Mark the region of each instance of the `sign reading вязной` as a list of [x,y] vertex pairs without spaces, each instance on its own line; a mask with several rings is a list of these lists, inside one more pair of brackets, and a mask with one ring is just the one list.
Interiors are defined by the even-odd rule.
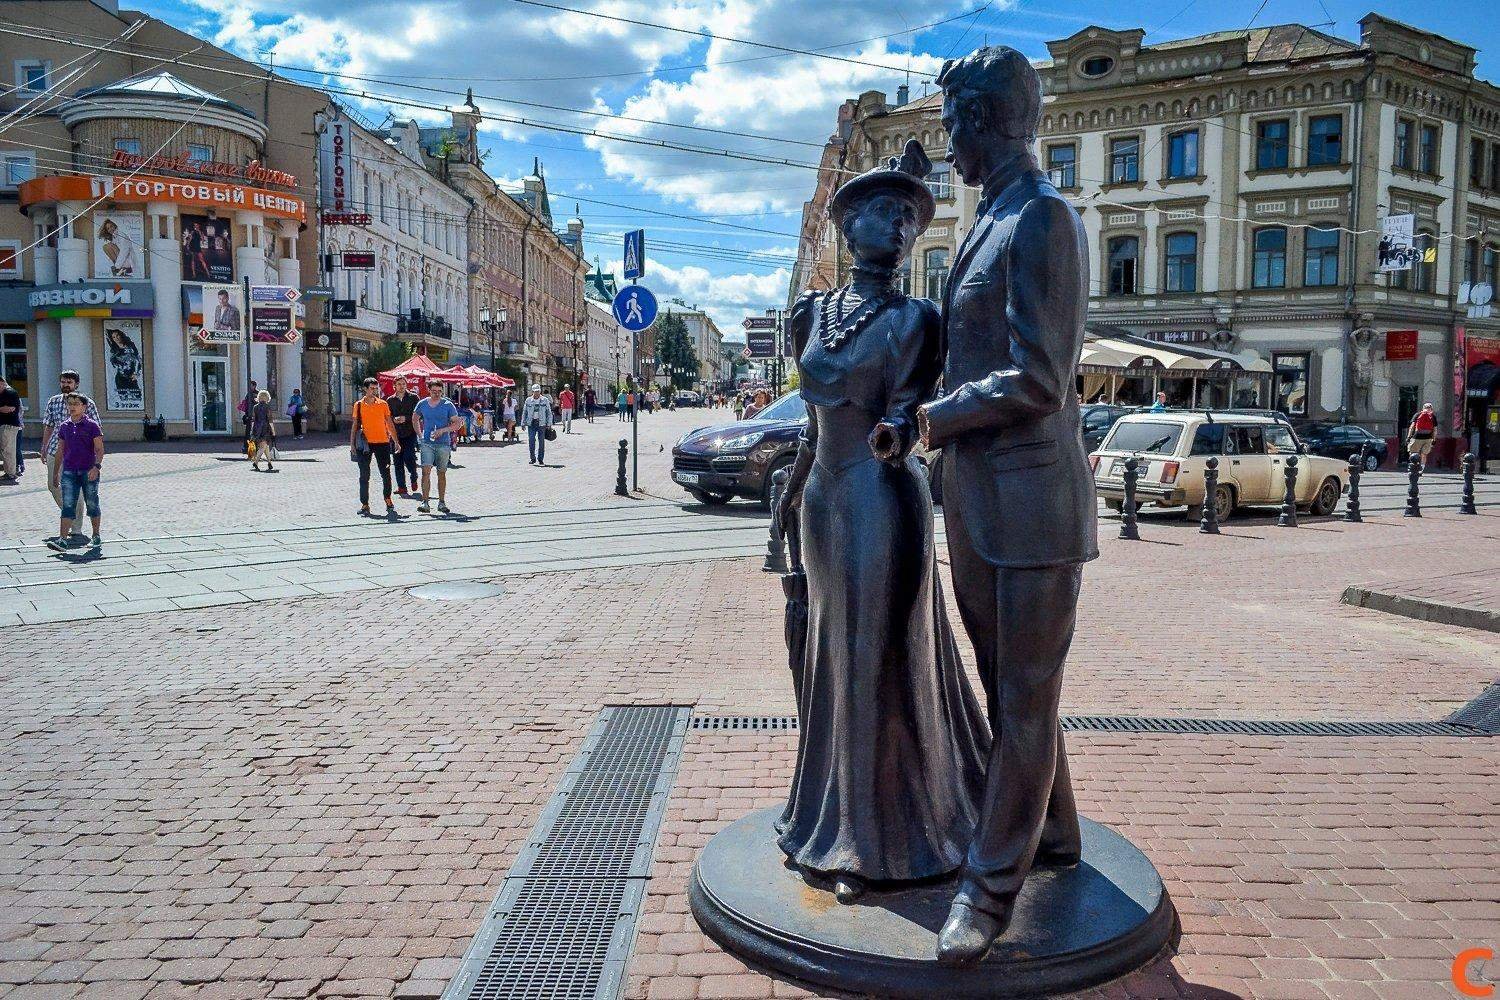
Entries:
[[121,318],[149,318],[154,315],[154,289],[148,284],[101,281],[82,281],[78,282],[37,287],[28,291],[27,302],[34,319],[46,319],[76,317]]

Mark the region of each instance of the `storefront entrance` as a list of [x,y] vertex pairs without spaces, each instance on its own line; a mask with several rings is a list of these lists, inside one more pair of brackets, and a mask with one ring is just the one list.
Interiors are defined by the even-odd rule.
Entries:
[[221,357],[194,355],[193,363],[196,432],[203,434],[227,434],[230,426],[230,411],[229,372],[228,359]]

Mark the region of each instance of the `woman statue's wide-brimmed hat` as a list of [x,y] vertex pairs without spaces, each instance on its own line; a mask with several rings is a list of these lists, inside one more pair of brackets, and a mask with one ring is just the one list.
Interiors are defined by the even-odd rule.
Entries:
[[841,228],[844,215],[849,206],[866,196],[883,190],[909,197],[916,207],[920,229],[925,230],[935,215],[935,199],[924,182],[931,169],[931,161],[918,141],[912,138],[906,145],[901,156],[890,158],[886,165],[877,167],[855,177],[838,188],[830,202],[829,214],[835,225]]

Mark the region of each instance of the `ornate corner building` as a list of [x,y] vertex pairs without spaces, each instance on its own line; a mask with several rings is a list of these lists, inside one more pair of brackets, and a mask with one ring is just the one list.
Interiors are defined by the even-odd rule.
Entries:
[[[1424,401],[1438,406],[1446,462],[1484,433],[1484,446],[1500,449],[1495,371],[1500,361],[1500,321],[1470,304],[1475,288],[1491,295],[1500,275],[1500,89],[1474,77],[1475,49],[1374,14],[1363,19],[1357,44],[1295,23],[1143,45],[1144,31],[1089,28],[1047,45],[1051,58],[1038,64],[1045,96],[1037,153],[1040,165],[1082,215],[1090,241],[1093,324],[1164,344],[1194,344],[1272,363],[1276,378],[1204,385],[1199,405],[1276,407],[1297,419],[1355,421],[1394,438]],[[844,105],[804,218],[792,295],[844,281],[848,266],[826,221],[826,198],[846,173],[863,171],[916,137],[942,169],[945,143],[937,92],[911,100],[870,91]],[[941,169],[928,180],[940,210],[912,257],[907,282],[913,294],[940,298],[955,249],[972,224],[978,195]],[[1420,261],[1408,272],[1380,273],[1376,262],[1384,216],[1412,214]]]

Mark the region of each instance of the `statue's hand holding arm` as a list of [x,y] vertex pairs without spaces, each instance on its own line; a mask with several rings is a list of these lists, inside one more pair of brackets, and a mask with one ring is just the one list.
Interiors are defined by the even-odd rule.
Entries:
[[[960,386],[924,407],[919,417],[924,445],[939,448],[970,433],[996,430],[1051,414],[1073,399],[1078,326],[1087,298],[1087,259],[1081,229],[1073,209],[1059,199],[1039,198],[1027,205],[1021,213],[1008,250],[1005,312],[1010,330],[1010,357],[1012,366]],[[959,318],[949,315],[950,326]]]
[[874,457],[893,465],[903,463],[918,438],[920,405],[931,398],[941,373],[942,361],[940,350],[940,317],[935,306],[926,300],[914,299],[908,302],[906,320],[892,333],[887,363],[887,380],[890,388],[885,416],[870,433],[868,442]]

